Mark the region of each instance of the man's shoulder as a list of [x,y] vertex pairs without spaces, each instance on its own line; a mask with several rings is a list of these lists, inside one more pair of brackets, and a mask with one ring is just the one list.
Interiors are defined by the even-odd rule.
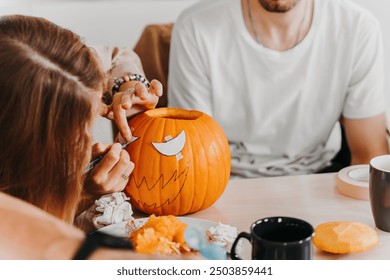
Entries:
[[331,13],[338,16],[338,18],[342,19],[343,23],[349,22],[354,25],[358,24],[367,25],[367,24],[371,26],[374,25],[378,27],[379,23],[375,16],[367,9],[354,1],[350,0],[317,0],[321,7],[325,12]]

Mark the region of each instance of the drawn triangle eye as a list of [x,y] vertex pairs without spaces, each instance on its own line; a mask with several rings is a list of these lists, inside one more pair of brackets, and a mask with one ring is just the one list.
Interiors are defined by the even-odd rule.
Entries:
[[168,156],[176,156],[178,157],[182,155],[180,153],[184,147],[186,140],[186,135],[184,130],[182,130],[179,135],[174,138],[172,138],[169,136],[166,137],[167,141],[165,142],[152,142],[152,144],[157,151],[162,154]]

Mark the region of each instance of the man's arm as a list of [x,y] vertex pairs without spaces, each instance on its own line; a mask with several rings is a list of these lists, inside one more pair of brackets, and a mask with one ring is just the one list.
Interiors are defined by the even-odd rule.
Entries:
[[355,42],[352,46],[354,55],[351,79],[348,88],[348,92],[343,109],[341,122],[344,126],[347,140],[351,153],[351,164],[356,164],[367,163],[374,157],[380,155],[389,153],[386,131],[385,103],[383,52],[383,45],[382,36],[379,23],[376,19],[368,14],[365,14],[357,24],[357,34]]
[[387,140],[386,123],[385,113],[373,117],[361,119],[351,119],[343,118],[341,122],[345,129],[346,136],[351,154],[351,164],[367,164],[373,157],[389,153],[389,148]]

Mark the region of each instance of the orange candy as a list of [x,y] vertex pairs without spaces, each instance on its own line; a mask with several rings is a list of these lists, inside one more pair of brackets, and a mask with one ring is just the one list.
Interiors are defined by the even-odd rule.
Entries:
[[330,222],[321,224],[316,227],[313,242],[315,246],[319,249],[327,252],[343,254],[367,251],[368,250],[376,246],[378,242],[378,237],[376,231],[370,227],[364,224],[356,222]]

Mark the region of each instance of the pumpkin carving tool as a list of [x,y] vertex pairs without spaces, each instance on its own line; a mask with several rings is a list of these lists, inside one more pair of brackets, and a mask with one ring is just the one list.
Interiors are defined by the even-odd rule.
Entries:
[[[99,156],[95,159],[91,161],[88,165],[85,170],[85,173],[87,173],[95,167],[104,157],[107,153],[105,153]],[[121,144],[122,148],[122,149],[126,148],[129,144],[135,141],[138,137],[137,138],[133,137],[134,140],[131,141],[126,143]]]

